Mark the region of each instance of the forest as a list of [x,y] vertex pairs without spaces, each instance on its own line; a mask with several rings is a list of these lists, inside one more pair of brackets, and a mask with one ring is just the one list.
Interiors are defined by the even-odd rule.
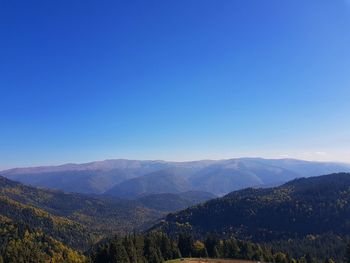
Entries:
[[[222,258],[269,262],[350,262],[349,232],[350,190],[350,174],[342,173],[294,180],[281,186],[272,188],[248,189],[233,192],[223,197],[213,199],[196,206],[168,214],[162,221],[156,220],[140,228],[140,223],[134,224],[136,214],[145,222],[150,219],[145,212],[145,207],[136,207],[134,202],[124,202],[107,197],[97,197],[79,194],[68,194],[58,191],[46,190],[28,186],[0,177],[0,204],[1,262],[124,262],[128,263],[147,262],[161,262],[174,259],[191,257],[200,258]],[[164,207],[160,202],[163,195],[144,197],[144,202],[157,201],[156,207]],[[122,227],[122,222],[128,222],[127,226]]]
[[[95,246],[90,253],[89,257],[92,262],[100,263],[107,262],[115,262],[132,263],[141,262],[160,263],[167,260],[181,258],[219,258],[248,260],[260,262],[293,263],[335,262],[334,258],[328,257],[321,258],[313,256],[308,252],[298,258],[293,257],[288,253],[282,252],[270,246],[241,241],[233,238],[229,239],[221,239],[214,235],[208,235],[204,240],[196,240],[190,235],[184,234],[180,234],[177,238],[173,239],[161,232],[152,232],[145,235],[133,235],[122,237],[116,237]],[[350,246],[348,246],[347,253],[336,256],[337,262],[350,262]]]

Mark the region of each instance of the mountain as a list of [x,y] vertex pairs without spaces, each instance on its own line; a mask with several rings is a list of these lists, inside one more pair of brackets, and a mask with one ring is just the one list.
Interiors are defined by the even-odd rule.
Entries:
[[12,169],[0,172],[1,176],[30,185],[61,190],[68,192],[103,194],[121,198],[135,199],[142,195],[162,193],[178,193],[188,191],[205,191],[221,196],[233,191],[249,187],[259,187],[276,186],[295,178],[306,177],[339,172],[350,172],[350,165],[338,163],[314,162],[290,159],[238,158],[218,161],[208,160],[185,162],[149,161],[127,160],[108,160],[83,164],[67,164],[59,166],[50,166]]
[[0,177],[0,215],[8,218],[17,223],[26,224],[32,227],[41,229],[46,233],[58,240],[75,248],[79,249],[88,247],[93,241],[103,236],[115,233],[128,233],[134,230],[141,229],[146,227],[164,215],[163,212],[148,208],[136,201],[126,200],[122,200],[111,198],[68,193],[52,190],[40,189],[28,186]]
[[63,243],[76,248],[82,248],[92,244],[92,239],[86,227],[65,217],[56,216],[36,207],[22,204],[4,196],[0,196],[0,202],[1,216],[19,224],[28,225],[35,229],[39,229]]
[[149,227],[169,212],[173,212],[205,201],[214,197],[212,194],[203,192],[190,192],[175,194],[164,194],[143,196],[136,200],[125,200],[104,196],[95,196],[83,194],[67,193],[55,190],[42,189],[21,184],[0,176],[0,215],[10,219],[15,223],[28,225],[35,229],[40,229],[57,240],[74,248],[79,249],[86,248],[99,238],[112,234],[124,234],[132,232],[134,230],[143,230]]
[[145,194],[164,193],[178,193],[191,190],[191,186],[188,180],[188,176],[194,171],[191,169],[181,168],[175,167],[177,168],[170,168],[157,171],[146,175],[128,180],[118,184],[104,194],[120,197],[118,198],[134,198]]
[[227,195],[167,216],[165,220],[154,228],[160,229],[170,234],[174,234],[182,232],[190,232],[197,236],[204,236],[208,233],[215,233],[220,236],[225,237],[234,236],[240,239],[251,240],[257,242],[270,242],[276,240],[285,240],[305,237],[309,235],[320,235],[330,233],[342,236],[350,235],[350,173],[338,173],[324,176],[296,179],[278,187],[263,189],[255,189],[251,188],[233,192]]
[[[0,262],[24,262],[20,259],[31,259],[35,262],[55,261],[60,262],[83,262],[90,259],[94,262],[106,262],[106,258],[118,255],[132,258],[143,257],[150,259],[154,256],[171,259],[179,257],[179,251],[182,255],[203,256],[235,258],[276,262],[287,262],[287,254],[304,262],[306,254],[323,262],[330,257],[340,262],[344,258],[346,243],[350,235],[350,173],[338,173],[324,176],[295,179],[281,186],[272,188],[250,188],[233,192],[223,197],[213,199],[213,194],[196,191],[143,195],[133,200],[122,200],[107,196],[66,193],[60,191],[41,189],[29,186],[0,177]],[[141,230],[148,228],[154,225],[145,235],[130,235],[124,238],[120,234],[131,233],[134,229]],[[197,172],[191,171],[186,176],[190,177]],[[192,206],[184,210],[174,212],[186,206]],[[160,221],[166,212],[172,212]],[[193,204],[211,199],[203,204]],[[114,233],[120,237],[113,238]],[[217,234],[208,237],[209,233]],[[80,251],[86,252],[84,257]]]
[[[293,179],[308,176],[313,176],[321,174],[337,172],[350,172],[350,166],[345,164],[330,163],[312,162],[288,159],[273,160],[257,158],[241,158],[237,159],[223,160],[205,163],[205,165],[188,168],[184,166],[180,167],[173,167],[164,169],[119,183],[106,192],[106,194],[123,198],[136,198],[140,195],[154,193],[176,193],[193,190],[209,192],[221,196],[235,190],[243,189],[249,187],[262,187],[279,185]],[[177,165],[175,162],[169,165]]]
[[68,192],[88,193],[101,194],[122,181],[168,167],[168,163],[161,161],[145,161],[123,160],[107,160],[103,161],[82,164],[68,164],[57,166],[29,167],[27,168],[16,168],[7,170],[0,172],[0,175],[16,181],[31,185],[55,189],[59,189]]
[[68,247],[62,243],[47,235],[40,230],[34,230],[23,224],[14,224],[10,219],[0,216],[0,262],[14,263],[21,262],[56,262],[79,263],[87,262],[87,258],[78,252]]
[[209,166],[196,173],[191,179],[191,183],[195,189],[212,192],[218,195],[223,195],[231,191],[249,187],[264,186],[262,185],[276,184],[290,180],[301,176],[300,174],[295,172],[291,169],[288,170],[278,166],[270,164],[263,159],[257,159],[241,158],[243,159],[224,160]]
[[138,198],[137,201],[141,203],[146,207],[159,211],[168,212],[172,212],[184,209],[191,206],[204,202],[211,199],[215,198],[216,196],[212,194],[207,192],[193,191],[188,191],[190,192],[176,193],[178,194],[170,193],[156,194],[152,194],[144,196]]

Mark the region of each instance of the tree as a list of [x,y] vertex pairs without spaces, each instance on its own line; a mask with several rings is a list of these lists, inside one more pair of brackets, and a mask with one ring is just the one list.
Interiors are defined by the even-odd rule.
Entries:
[[181,257],[181,254],[177,245],[175,242],[171,242],[171,246],[172,256],[173,259],[176,259]]
[[173,258],[173,253],[172,249],[171,242],[168,237],[164,234],[161,234],[160,239],[160,249],[162,256],[165,259],[163,260],[168,260]]
[[193,251],[192,256],[195,257],[208,257],[208,255],[205,245],[201,242],[197,240],[197,241],[194,242],[192,250]]
[[178,240],[178,247],[183,258],[184,257],[191,257],[192,251],[192,246],[193,240],[191,236],[186,234],[180,234]]
[[116,263],[130,263],[130,261],[127,253],[125,248],[122,243],[118,240],[116,240],[110,244],[109,253],[111,262]]
[[129,258],[130,263],[137,263],[137,252],[134,244],[133,241],[130,236],[125,236],[123,240],[123,245],[126,251]]
[[159,248],[156,243],[153,236],[146,236],[144,240],[144,256],[149,263],[159,263],[163,262],[164,259],[163,259]]
[[349,242],[346,247],[345,261],[346,263],[350,263],[350,242]]
[[217,237],[213,235],[208,235],[204,243],[207,250],[208,256],[212,258],[216,258],[219,257],[219,252],[218,254],[217,246],[219,245],[219,241]]
[[305,257],[306,263],[315,263],[315,260],[308,252]]
[[242,247],[241,248],[241,256],[245,259],[252,259],[254,254],[253,248],[251,243],[244,243]]
[[276,263],[286,263],[288,262],[287,257],[284,253],[279,252],[275,254],[274,257]]
[[325,263],[335,263],[335,261],[331,258],[327,258],[325,261]]
[[222,255],[226,258],[230,258],[235,259],[239,257],[240,250],[236,240],[234,239],[229,239],[224,241],[224,255]]

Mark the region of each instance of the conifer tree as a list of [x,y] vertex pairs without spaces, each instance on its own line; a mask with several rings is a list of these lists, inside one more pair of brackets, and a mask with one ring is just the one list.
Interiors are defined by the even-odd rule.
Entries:
[[184,257],[191,257],[192,249],[193,240],[191,236],[189,235],[184,234],[180,234],[178,240],[178,247],[183,258]]
[[127,253],[125,248],[121,242],[120,240],[116,240],[110,244],[110,250],[109,248],[111,262],[118,263],[130,263],[130,261]]
[[350,263],[350,242],[349,242],[346,247],[345,261],[346,263]]

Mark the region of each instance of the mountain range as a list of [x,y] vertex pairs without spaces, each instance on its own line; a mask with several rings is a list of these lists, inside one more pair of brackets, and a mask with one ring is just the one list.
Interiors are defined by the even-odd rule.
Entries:
[[232,192],[220,198],[217,198],[179,212],[170,214],[154,229],[160,229],[169,234],[173,235],[185,232],[189,232],[198,237],[205,237],[209,232],[221,237],[234,237],[244,240],[251,240],[255,242],[269,242],[302,238],[327,234],[346,236],[350,235],[350,173],[337,173],[323,176],[296,179],[277,187],[261,189],[249,188]]
[[116,159],[80,164],[66,164],[58,166],[49,166],[11,169],[0,172],[1,176],[30,185],[47,188],[57,189],[67,192],[108,195],[121,198],[133,199],[150,194],[171,193],[179,193],[191,191],[199,191],[221,196],[233,191],[249,187],[266,187],[279,185],[295,178],[306,177],[339,172],[350,172],[350,164],[326,162],[314,162],[290,159],[238,158],[225,160],[207,160],[187,162],[145,161]]
[[74,193],[66,193],[57,190],[41,189],[35,187],[27,186],[0,176],[0,219],[5,218],[13,223],[27,225],[34,229],[40,229],[58,241],[68,245],[76,249],[86,249],[94,242],[99,239],[112,234],[124,234],[140,230],[145,230],[161,218],[165,216],[167,212],[174,212],[210,199],[216,196],[203,192],[190,192],[178,194],[161,194],[144,196],[136,200],[124,200],[107,196],[97,196]]
[[[219,255],[226,255],[218,244],[233,244],[237,239],[241,247],[240,256],[247,259],[257,258],[253,254],[245,253],[246,248],[256,252],[264,247],[268,257],[277,258],[280,251],[297,258],[302,258],[307,254],[322,261],[330,257],[341,262],[345,253],[345,245],[350,236],[350,173],[335,173],[327,175],[297,178],[303,170],[312,175],[328,170],[347,169],[347,165],[328,163],[315,163],[293,160],[236,159],[232,160],[183,163],[175,167],[161,161],[141,164],[154,171],[123,181],[120,185],[136,181],[139,186],[134,191],[119,189],[119,195],[130,199],[121,199],[109,193],[95,194],[69,193],[57,190],[25,185],[0,176],[0,240],[4,240],[0,258],[16,258],[19,253],[26,258],[31,258],[32,253],[39,254],[44,258],[67,258],[66,262],[87,262],[82,253],[94,247],[112,247],[113,239],[104,239],[117,234],[121,236],[135,231],[158,236],[162,238],[166,236],[176,241],[191,236],[193,244],[201,245],[200,239],[209,249],[211,240],[216,242]],[[209,192],[195,189],[217,189],[214,173],[218,174],[216,179],[228,178],[223,184],[229,184],[231,178],[235,178],[235,182],[248,174],[253,178],[264,179],[258,186],[233,191],[221,197]],[[274,177],[285,180],[296,178],[277,186],[268,188],[268,184],[278,184]],[[13,174],[32,174],[36,168],[29,168],[26,172],[13,170]],[[130,167],[131,163],[125,160],[126,169],[134,169],[135,175],[140,167]],[[39,169],[44,174],[50,173],[49,167]],[[55,167],[53,173],[64,172],[64,169]],[[143,237],[139,236],[140,240],[147,241]],[[172,184],[176,177],[176,186]],[[182,246],[177,243],[181,252]],[[108,249],[107,254],[114,252]],[[204,178],[212,178],[205,182]],[[73,164],[71,167],[81,167]],[[219,188],[221,194],[224,188]],[[95,258],[93,254],[87,257]]]

